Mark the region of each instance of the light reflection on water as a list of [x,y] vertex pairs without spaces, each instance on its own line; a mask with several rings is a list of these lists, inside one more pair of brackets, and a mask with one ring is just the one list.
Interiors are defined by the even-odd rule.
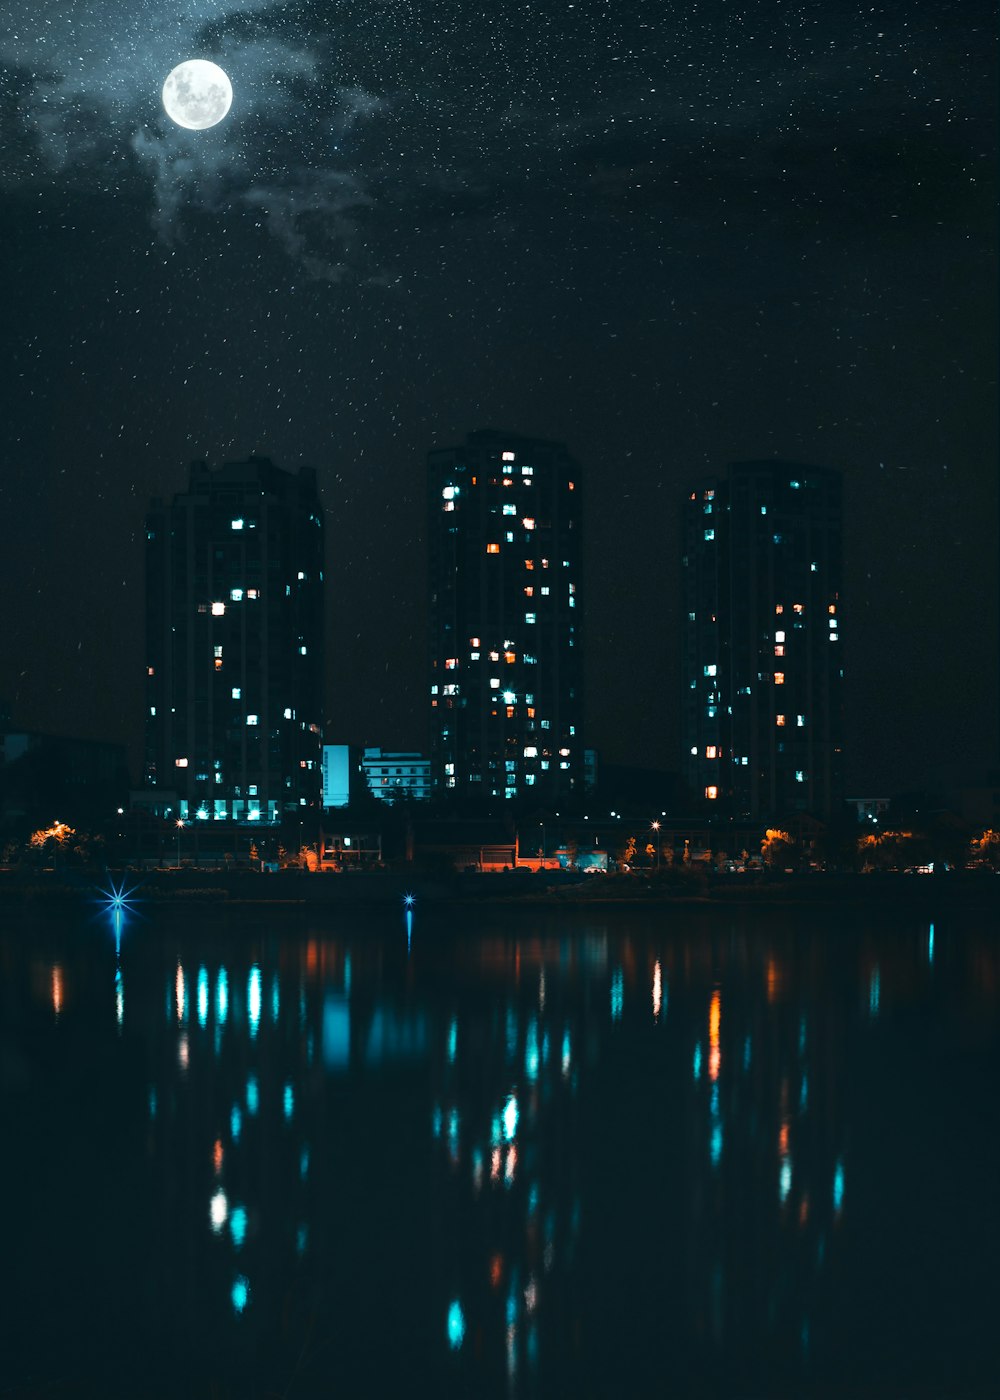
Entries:
[[[29,1064],[30,1096],[4,1081],[7,1116],[53,1145],[44,1188],[59,1200],[80,1196],[81,1151],[103,1166],[96,1218],[30,1210],[18,1239],[27,1259],[59,1252],[72,1272],[108,1286],[130,1268],[139,1285],[118,1291],[131,1358],[102,1394],[176,1394],[176,1374],[137,1384],[143,1357],[163,1330],[177,1332],[177,1360],[199,1356],[205,1396],[264,1392],[323,1395],[333,1375],[346,1393],[385,1394],[419,1370],[425,1393],[532,1395],[629,1393],[644,1387],[805,1394],[866,1376],[899,1378],[898,1339],[907,1335],[914,1394],[930,1386],[952,1328],[974,1373],[969,1339],[984,1280],[972,1274],[961,1311],[934,1302],[971,1224],[981,1241],[997,1234],[992,1196],[969,1218],[940,1127],[966,1105],[964,1160],[971,1182],[990,1180],[989,1131],[970,1111],[995,1067],[999,954],[989,935],[953,919],[926,922],[844,932],[842,923],[659,913],[586,924],[576,914],[539,920],[537,933],[455,930],[406,909],[406,935],[367,919],[336,935],[159,916],[140,923],[116,911],[111,944],[80,923],[55,917],[32,936],[2,942],[8,986],[23,988],[20,1035],[4,1059]],[[99,1367],[106,1318],[66,1296],[57,1323]],[[23,1377],[38,1375],[35,1310],[48,1307],[40,1278],[14,1307]],[[921,1173],[954,1191],[915,1192],[909,1171],[918,1148]],[[923,1272],[904,1256],[920,1212]],[[20,1191],[40,1204],[42,1187],[27,1171]]]

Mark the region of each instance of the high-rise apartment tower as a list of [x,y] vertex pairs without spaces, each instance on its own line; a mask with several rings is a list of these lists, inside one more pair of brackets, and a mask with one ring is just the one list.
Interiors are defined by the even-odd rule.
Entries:
[[736,462],[689,493],[684,514],[683,587],[683,729],[686,778],[695,795],[715,805],[720,814],[776,819],[806,811],[824,819],[838,809],[841,801],[843,670],[841,596],[842,538],[841,477],[833,470],[777,461]]
[[583,762],[580,630],[581,473],[564,445],[496,431],[470,433],[461,447],[431,451],[428,458],[430,591],[430,690],[433,776],[438,787],[467,797],[563,799],[583,792]]
[[153,500],[147,520],[147,676],[146,785],[177,792],[180,819],[274,824],[318,807],[320,801],[323,656],[323,516],[313,470],[287,473],[263,458],[211,468],[201,462],[192,464],[188,489],[167,504]]

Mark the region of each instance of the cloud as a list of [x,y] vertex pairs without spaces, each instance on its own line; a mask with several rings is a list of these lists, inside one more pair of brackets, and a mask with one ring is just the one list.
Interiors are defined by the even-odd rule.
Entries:
[[[149,218],[166,243],[183,236],[186,215],[234,207],[265,211],[267,226],[311,276],[341,278],[347,270],[347,250],[356,231],[351,215],[370,205],[372,198],[338,153],[341,142],[360,124],[371,120],[385,107],[382,100],[358,86],[327,84],[324,71],[330,36],[286,18],[277,26],[276,13],[260,0],[200,0],[196,14],[162,12],[113,0],[90,0],[67,7],[65,0],[15,0],[12,25],[0,48],[8,73],[8,108],[14,132],[0,174],[6,188],[36,185],[119,191],[130,169],[142,177],[149,191]],[[188,132],[174,126],[162,110],[160,92],[164,78],[179,61],[192,56],[211,57],[227,70],[234,88],[234,105],[226,121],[206,132]]]

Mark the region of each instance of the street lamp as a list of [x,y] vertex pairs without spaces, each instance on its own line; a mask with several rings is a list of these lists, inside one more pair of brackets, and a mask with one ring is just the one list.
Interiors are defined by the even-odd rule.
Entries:
[[651,829],[656,832],[656,866],[658,872],[660,868],[660,822],[655,819],[651,825]]
[[178,870],[181,868],[181,831],[185,825],[183,818],[178,818],[176,822],[177,832],[177,859],[176,866]]

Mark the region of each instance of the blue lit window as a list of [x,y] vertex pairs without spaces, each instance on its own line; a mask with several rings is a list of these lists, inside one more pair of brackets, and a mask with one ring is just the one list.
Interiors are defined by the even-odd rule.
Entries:
[[231,696],[233,700],[240,700],[242,692],[240,687],[233,687],[231,691]]
[[258,726],[258,716],[255,714],[247,714],[246,721],[247,726]]
[[525,623],[530,625],[531,624],[535,624],[537,620],[537,617],[535,613],[531,612],[532,613],[525,613]]
[[714,541],[715,535],[714,529],[706,529],[704,532],[704,540],[707,542]]
[[243,588],[231,588],[230,595],[231,600],[237,602],[243,600]]
[[760,507],[760,512],[762,516],[767,516],[767,508],[765,504]]
[[806,718],[804,714],[797,714],[796,719],[796,727],[804,727],[806,722]]
[[800,489],[801,483],[797,480],[790,480],[789,485],[791,489]]
[[805,783],[805,775],[804,770],[795,770],[795,781],[799,783]]
[[504,503],[502,509],[503,516],[516,516],[517,512],[517,507],[515,503]]
[[717,664],[708,664],[704,666],[703,671],[704,676],[709,677],[713,677],[717,675]]
[[244,527],[244,522],[243,518],[235,518],[231,520],[231,529],[234,531],[241,531]]
[[304,644],[299,647],[299,654],[305,656],[307,653],[307,648]]

